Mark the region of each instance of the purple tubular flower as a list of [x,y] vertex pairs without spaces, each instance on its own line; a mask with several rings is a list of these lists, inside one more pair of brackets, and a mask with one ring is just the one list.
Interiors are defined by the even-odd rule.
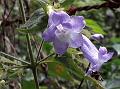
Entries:
[[53,11],[49,16],[48,24],[48,28],[47,30],[43,32],[43,38],[44,40],[49,42],[53,42],[54,47],[57,54],[62,54],[66,51],[68,47],[77,48],[81,46],[82,44],[82,35],[80,33],[83,29],[85,26],[84,18],[81,16],[70,16],[66,13],[63,11],[59,11],[57,12]]
[[96,40],[100,40],[104,38],[105,37],[101,34],[95,34],[91,36],[91,39]]
[[87,73],[87,74],[91,74],[93,72],[99,71],[99,70],[104,62],[106,62],[110,59],[112,58],[113,54],[113,52],[107,52],[107,49],[104,47],[100,47],[98,51],[97,49],[94,45],[86,36],[82,35],[83,39],[83,45],[80,47],[82,52],[83,52],[83,53],[85,57],[91,64],[91,65]]

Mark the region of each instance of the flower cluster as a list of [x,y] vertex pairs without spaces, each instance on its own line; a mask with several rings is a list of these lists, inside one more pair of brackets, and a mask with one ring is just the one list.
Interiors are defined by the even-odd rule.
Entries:
[[[104,47],[100,47],[99,50],[95,47],[93,43],[84,35],[81,34],[81,32],[85,26],[85,21],[83,16],[69,16],[66,12],[62,11],[52,11],[49,16],[48,24],[48,28],[47,30],[43,32],[43,38],[45,41],[52,42],[54,46],[54,48],[57,54],[64,54],[66,51],[68,47],[75,48],[80,48],[83,53],[83,54],[86,58],[91,64],[90,69],[89,67],[88,74],[90,74],[92,72],[99,71],[100,68],[103,63],[108,61],[113,55],[113,53],[111,52],[107,53],[107,49]],[[98,39],[103,38],[103,36],[99,34],[97,34],[92,36],[93,39]]]

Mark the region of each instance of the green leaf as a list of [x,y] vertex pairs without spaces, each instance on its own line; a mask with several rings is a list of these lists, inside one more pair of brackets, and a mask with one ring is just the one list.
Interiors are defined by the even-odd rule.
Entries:
[[11,60],[4,57],[0,56],[0,63],[6,65],[10,65],[8,66],[13,65],[22,65],[17,62]]
[[109,39],[110,41],[111,42],[116,43],[120,43],[120,38],[113,37]]
[[[23,60],[10,55],[3,52],[0,52],[0,56],[1,55],[0,57],[4,56],[3,59],[5,56],[5,59],[7,59],[11,61],[12,60],[16,60],[26,64],[31,64],[28,62]],[[7,61],[8,60],[4,61],[7,62]],[[16,65],[17,65],[17,64],[16,63]]]
[[0,80],[0,89],[7,89],[6,84],[4,83],[7,83],[3,80]]
[[74,5],[78,7],[88,6],[89,5],[90,6],[100,4],[104,2],[103,0],[75,0]]
[[49,54],[52,50],[53,46],[47,42],[45,42],[43,46],[43,50],[44,50]]
[[86,29],[82,31],[82,35],[83,34],[89,38],[91,37],[91,32]]
[[35,89],[35,86],[34,81],[28,81],[22,80],[22,89]]
[[70,80],[72,80],[72,77],[71,76],[64,65],[64,64],[61,63],[57,61],[53,62],[48,63],[48,74],[54,77],[59,77],[63,79]]
[[97,22],[91,19],[85,19],[87,26],[91,28],[94,33],[105,34],[106,34],[103,30],[101,26],[97,24]]
[[40,86],[40,89],[48,89],[48,87],[46,86]]
[[0,70],[0,79],[2,79],[5,74],[5,73],[1,68]]
[[85,79],[90,81],[93,82],[94,86],[98,88],[95,89],[105,89],[100,82],[93,78],[89,76],[85,76]]
[[84,74],[84,71],[79,67],[77,65],[74,61],[70,55],[71,54],[66,54],[62,56],[57,58],[55,58],[66,66],[67,70],[68,71],[74,75],[75,75],[80,81],[82,77],[83,79]]
[[75,0],[66,0],[63,2],[62,0],[61,6],[66,8],[70,6]]
[[85,68],[87,68],[89,64],[89,63],[84,57],[82,52],[75,50],[77,49],[69,48],[68,51],[71,56],[72,54],[72,59],[75,60],[76,64],[79,64],[77,65],[82,64],[83,64]]
[[33,13],[28,21],[25,21],[27,22],[19,27],[21,28],[18,28],[18,31],[28,33],[32,33],[43,32],[47,26],[48,22],[48,15],[42,10],[44,9],[39,9],[37,10]]
[[48,0],[32,0],[32,3],[35,4],[36,7],[36,5],[42,7],[46,13],[47,11],[47,4],[49,3]]
[[117,66],[118,65],[119,67],[120,63],[120,60],[119,59],[115,59],[111,62]]

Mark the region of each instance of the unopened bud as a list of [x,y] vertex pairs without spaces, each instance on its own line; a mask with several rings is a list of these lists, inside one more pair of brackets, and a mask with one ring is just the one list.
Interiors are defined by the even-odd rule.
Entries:
[[105,37],[101,34],[95,34],[91,36],[91,39],[96,40],[100,40],[104,38]]

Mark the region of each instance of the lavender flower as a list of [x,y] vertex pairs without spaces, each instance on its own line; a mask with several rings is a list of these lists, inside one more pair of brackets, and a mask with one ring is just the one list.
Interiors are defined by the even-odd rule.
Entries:
[[96,40],[100,40],[104,38],[105,37],[101,34],[95,34],[91,36],[91,39]]
[[112,55],[113,57],[113,52],[107,52],[107,49],[104,47],[100,47],[98,51],[97,49],[94,45],[86,36],[82,35],[83,39],[83,45],[81,46],[81,50],[86,58],[91,64],[90,68],[89,69],[87,74],[91,74],[93,72],[99,71],[99,70],[104,62],[107,62],[110,58],[111,60]]
[[70,16],[66,13],[64,11],[60,11],[56,12],[54,11],[49,15],[48,26],[49,28],[47,30],[43,32],[43,36],[44,40],[49,42],[53,42],[54,47],[57,54],[62,54],[66,51],[68,47],[77,48],[81,46],[82,44],[82,35],[80,33],[83,29],[85,27],[84,18],[81,16]]

